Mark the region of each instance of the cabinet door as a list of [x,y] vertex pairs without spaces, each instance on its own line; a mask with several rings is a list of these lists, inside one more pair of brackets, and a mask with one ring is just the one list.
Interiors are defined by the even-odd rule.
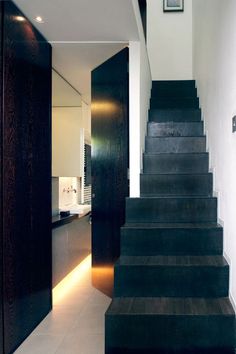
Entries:
[[4,353],[13,352],[20,343],[24,340],[51,309],[51,145],[51,47],[27,19],[18,22],[18,16],[24,16],[11,1],[3,1],[3,29],[4,53],[3,76],[4,90],[1,141],[3,145],[3,159],[1,165],[3,172],[2,178],[3,208],[2,212],[3,228],[3,267],[4,335]]
[[92,72],[92,253],[93,265],[101,265],[113,263],[120,253],[120,227],[125,221],[125,199],[128,195],[128,180],[127,176],[128,166],[128,48],[126,48],[107,61]]
[[[0,300],[0,354],[4,354],[3,341],[3,268],[3,248],[2,250],[3,242],[3,210],[4,206],[3,201],[3,182],[2,184],[3,178],[3,136],[3,118],[2,101],[3,95],[2,88],[2,84],[0,86],[0,166],[1,164],[0,173],[0,228]],[[3,4],[4,3],[0,2],[0,67],[1,69],[3,61],[2,54],[2,48],[3,50],[2,41],[2,34],[3,8]],[[2,71],[0,68],[0,83],[2,83],[3,78]]]

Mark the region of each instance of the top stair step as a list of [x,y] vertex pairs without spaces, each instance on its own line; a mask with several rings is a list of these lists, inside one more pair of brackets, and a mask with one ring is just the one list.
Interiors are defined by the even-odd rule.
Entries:
[[195,81],[191,80],[188,80],[184,81],[153,81],[152,84],[152,97],[159,97],[157,98],[166,97],[164,98],[171,97],[197,97],[197,90],[195,86]]
[[152,82],[152,89],[159,89],[166,90],[170,90],[170,89],[178,91],[182,89],[183,90],[189,90],[193,88],[195,88],[196,84],[195,80],[155,80],[153,81]]

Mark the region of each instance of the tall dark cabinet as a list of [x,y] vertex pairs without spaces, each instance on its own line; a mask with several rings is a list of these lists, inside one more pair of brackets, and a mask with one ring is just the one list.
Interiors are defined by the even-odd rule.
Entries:
[[125,218],[125,199],[129,193],[128,173],[129,161],[128,137],[129,135],[129,79],[128,70],[129,52],[127,47],[101,65],[92,72],[92,258],[94,267],[112,265],[120,253],[120,227],[124,224]]
[[138,0],[140,12],[143,28],[145,39],[147,39],[147,0]]
[[[3,342],[4,344],[3,337],[4,339],[3,330],[3,274],[3,224],[4,226],[3,218],[3,211],[4,207],[3,198],[3,104],[2,100],[3,94],[3,83],[0,86],[0,166],[1,164],[0,173],[0,302],[0,354],[4,353],[3,348]],[[1,2],[0,3],[0,27],[1,31],[0,42],[0,83],[4,82],[3,81],[3,75],[2,68],[3,60],[2,55],[3,45],[2,38],[3,20],[2,16],[3,10]]]
[[1,113],[0,118],[0,156],[1,160],[0,187],[1,205],[0,209],[1,231],[0,253],[1,257],[0,270],[1,297],[0,316],[0,327],[1,333],[0,352],[5,354],[12,353],[46,315],[51,309],[51,166],[51,47],[42,36],[11,1],[1,1],[0,6],[1,37],[0,50],[1,69],[0,74],[1,85],[0,96]]

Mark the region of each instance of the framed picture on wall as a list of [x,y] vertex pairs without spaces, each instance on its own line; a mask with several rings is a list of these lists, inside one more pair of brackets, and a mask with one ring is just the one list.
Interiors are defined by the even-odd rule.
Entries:
[[163,0],[163,11],[166,12],[183,12],[184,10],[184,0]]

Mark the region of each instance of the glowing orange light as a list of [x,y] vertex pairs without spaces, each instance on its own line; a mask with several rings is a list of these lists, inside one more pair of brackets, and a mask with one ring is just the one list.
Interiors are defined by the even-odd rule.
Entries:
[[112,265],[106,265],[108,266],[98,267],[96,266],[92,268],[92,282],[93,286],[109,297],[112,297],[114,285],[114,266]]
[[93,102],[91,106],[93,111],[98,112],[110,113],[118,111],[117,110],[117,104],[110,102],[105,102],[100,101],[102,102]]
[[83,279],[91,268],[91,255],[89,255],[70,273],[53,289],[53,303],[54,305],[58,304],[63,300],[66,295],[68,295],[75,285],[79,285],[79,282],[83,280]]

